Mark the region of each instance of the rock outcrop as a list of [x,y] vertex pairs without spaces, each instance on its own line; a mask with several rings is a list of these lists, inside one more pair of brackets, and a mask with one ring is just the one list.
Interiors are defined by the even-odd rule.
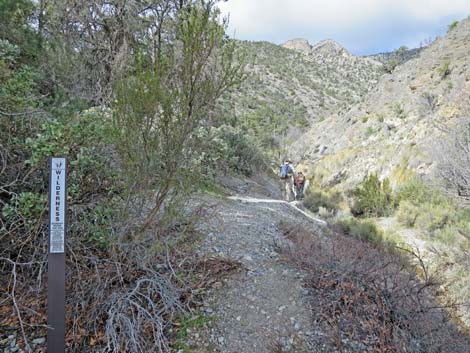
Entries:
[[[377,86],[367,94],[362,102],[354,105],[345,113],[332,114],[322,121],[313,124],[310,131],[294,144],[294,151],[304,163],[314,167],[316,180],[321,184],[330,186],[338,183],[345,187],[349,187],[359,182],[370,172],[377,172],[382,178],[389,177],[394,186],[416,174],[427,175],[431,173],[434,165],[433,143],[442,136],[437,126],[450,127],[458,118],[470,112],[470,19],[461,22],[443,38],[438,39],[414,58],[397,67],[392,73],[382,76]],[[338,180],[337,175],[343,175]]]
[[298,39],[293,39],[289,40],[281,46],[285,47],[283,48],[298,50],[303,52],[307,52],[311,51],[312,47],[309,43],[308,40],[300,38],[296,38]]

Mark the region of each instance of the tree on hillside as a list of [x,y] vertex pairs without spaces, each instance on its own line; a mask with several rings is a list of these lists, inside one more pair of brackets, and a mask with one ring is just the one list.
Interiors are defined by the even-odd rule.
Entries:
[[113,86],[121,75],[133,66],[136,53],[144,53],[150,56],[154,62],[161,56],[165,46],[176,38],[175,25],[181,18],[181,14],[197,4],[210,2],[212,7],[218,1],[194,0],[85,0],[81,1],[67,0],[49,0],[45,4],[43,25],[50,47],[46,69],[61,83],[68,92],[99,104],[109,104],[112,95]]
[[38,48],[39,38],[32,27],[29,24],[34,17],[35,7],[33,1],[27,0],[0,0],[0,39],[16,46],[21,47],[21,60],[23,61],[34,59],[38,53]]
[[235,59],[235,46],[226,38],[224,24],[220,22],[219,12],[214,6],[216,1],[197,1],[184,4],[175,17],[168,20],[164,32],[157,35],[155,47],[152,51],[139,53],[136,69],[123,77],[116,85],[113,120],[120,153],[134,194],[140,190],[156,189],[156,194],[152,209],[143,225],[143,230],[150,224],[166,200],[177,195],[197,173],[201,163],[199,152],[200,143],[199,128],[210,123],[211,115],[216,101],[224,91],[239,81],[243,63]]

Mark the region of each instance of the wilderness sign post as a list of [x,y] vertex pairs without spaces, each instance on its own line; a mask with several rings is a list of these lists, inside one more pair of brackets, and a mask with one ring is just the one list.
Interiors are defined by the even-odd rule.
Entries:
[[48,263],[48,324],[47,353],[61,353],[65,352],[65,246],[66,224],[66,158],[50,158],[49,208],[49,240]]

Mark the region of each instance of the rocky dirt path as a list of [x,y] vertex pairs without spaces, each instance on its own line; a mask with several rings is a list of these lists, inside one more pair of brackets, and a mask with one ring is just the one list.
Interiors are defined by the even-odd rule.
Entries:
[[306,274],[282,261],[276,251],[276,245],[285,240],[277,226],[280,221],[300,222],[305,223],[310,227],[322,227],[324,223],[301,210],[294,204],[289,204],[283,201],[234,196],[217,202],[215,214],[206,226],[208,234],[200,250],[201,255],[222,257],[240,261],[243,266],[243,270],[229,278],[223,285],[209,293],[204,304],[204,312],[216,318],[205,343],[199,342],[200,348],[192,350],[201,352],[256,353],[273,352],[278,344],[286,351],[305,352],[320,351],[313,349],[310,342],[317,341],[312,336],[320,334],[313,330],[306,297],[309,293],[302,287],[302,281]]

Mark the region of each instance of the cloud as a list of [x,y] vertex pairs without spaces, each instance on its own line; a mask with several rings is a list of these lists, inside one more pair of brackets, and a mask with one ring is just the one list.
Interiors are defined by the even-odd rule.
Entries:
[[293,37],[304,37],[313,42],[327,38],[336,39],[354,53],[362,53],[391,48],[399,43],[411,46],[419,45],[419,41],[444,32],[450,20],[466,17],[470,14],[470,0],[464,0],[299,0],[230,0],[219,5],[224,15],[230,14],[229,33],[240,39],[267,40],[280,43]]

